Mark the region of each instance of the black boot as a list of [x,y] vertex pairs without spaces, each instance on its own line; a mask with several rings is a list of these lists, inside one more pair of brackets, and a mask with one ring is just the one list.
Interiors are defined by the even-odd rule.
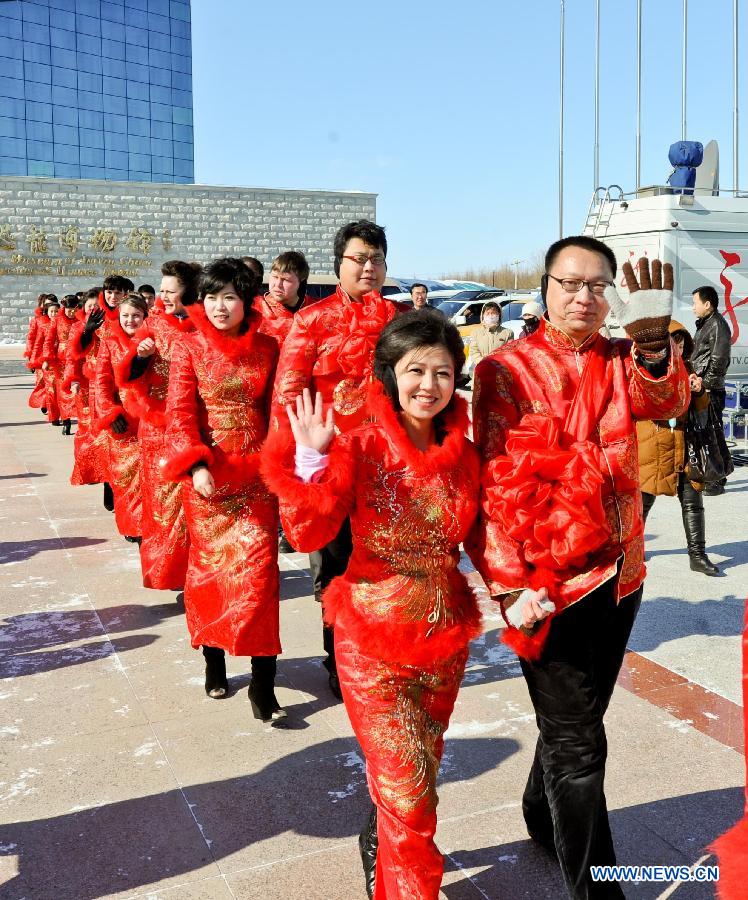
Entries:
[[68,418],[63,420],[62,434],[67,436],[71,435],[71,419]]
[[205,661],[205,691],[208,696],[214,699],[220,699],[228,696],[228,685],[226,673],[225,654],[224,649],[203,646],[202,651]]
[[335,658],[334,641],[334,629],[329,626],[323,625],[323,648],[327,655],[323,662],[323,664],[328,671],[328,685],[333,695],[337,700],[342,701],[342,693],[340,687]]
[[368,898],[373,898],[374,893],[378,844],[377,823],[377,807],[373,804],[371,812],[359,836],[358,840],[365,881],[365,885]]
[[114,498],[113,491],[110,484],[105,482],[104,485],[104,491],[103,504],[105,509],[111,512],[115,511],[114,510]]
[[681,484],[679,484],[679,497],[682,508],[682,516],[686,537],[691,570],[710,576],[720,576],[720,571],[709,559],[705,551],[705,522],[703,502],[700,492],[696,491],[681,475]]
[[275,656],[252,656],[251,661],[252,678],[248,690],[248,695],[253,711],[254,717],[263,721],[274,723],[286,717],[286,711],[280,707],[274,693],[274,684],[277,666]]
[[47,414],[47,409],[46,407],[42,407],[41,406],[40,411],[43,416],[46,416]]
[[58,427],[62,425],[62,421],[60,419],[56,419],[51,422],[52,426]]

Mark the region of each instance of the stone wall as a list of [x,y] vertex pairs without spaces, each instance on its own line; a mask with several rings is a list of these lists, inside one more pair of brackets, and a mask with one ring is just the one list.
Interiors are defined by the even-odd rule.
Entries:
[[160,286],[160,263],[168,259],[207,261],[220,255],[254,255],[267,266],[280,251],[295,249],[306,254],[312,274],[332,273],[332,238],[341,224],[363,217],[376,219],[376,198],[374,194],[166,184],[71,180],[0,176],[0,342],[23,341],[38,293],[52,292],[60,296],[100,284],[108,273],[124,273],[137,285],[145,282]]

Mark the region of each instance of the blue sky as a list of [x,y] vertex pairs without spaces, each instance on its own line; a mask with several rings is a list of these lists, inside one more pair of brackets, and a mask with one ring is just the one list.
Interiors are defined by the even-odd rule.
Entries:
[[[192,0],[196,181],[204,183],[335,190],[356,189],[378,193],[378,221],[388,228],[390,273],[426,275],[532,257],[557,237],[558,59],[559,0],[464,0],[447,4],[412,0],[363,5],[330,0],[263,4],[239,0]],[[732,187],[732,0],[693,0],[689,5],[688,139],[720,142],[722,187]],[[681,137],[681,0],[643,0],[642,183],[662,183],[669,173],[668,146]],[[636,0],[602,0],[600,182],[635,187]],[[566,0],[565,234],[581,231],[593,186],[594,0]],[[741,56],[748,61],[748,4],[741,0]],[[748,137],[748,65],[743,64],[740,81]],[[748,144],[741,149],[741,185],[748,188]]]

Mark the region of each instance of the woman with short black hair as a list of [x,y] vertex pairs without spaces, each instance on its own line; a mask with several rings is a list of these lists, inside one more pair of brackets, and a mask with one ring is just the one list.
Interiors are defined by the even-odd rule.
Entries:
[[466,663],[468,641],[481,630],[476,599],[459,569],[459,546],[476,518],[479,486],[479,459],[467,436],[467,404],[453,390],[464,362],[464,346],[456,328],[437,312],[423,309],[402,314],[383,329],[374,352],[374,378],[365,404],[370,421],[344,434],[335,434],[332,409],[324,417],[321,395],[313,402],[307,388],[288,412],[294,439],[279,430],[268,441],[262,469],[270,486],[280,497],[282,522],[293,545],[303,551],[316,550],[335,535],[345,517],[350,516],[354,547],[346,572],[331,582],[324,595],[325,620],[335,627],[335,648],[341,691],[352,725],[366,758],[368,784],[374,807],[359,840],[368,896],[437,898],[444,862],[434,843],[437,798],[436,779],[447,728]]

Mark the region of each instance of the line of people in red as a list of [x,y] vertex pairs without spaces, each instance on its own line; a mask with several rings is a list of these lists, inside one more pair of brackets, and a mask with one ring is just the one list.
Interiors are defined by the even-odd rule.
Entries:
[[338,230],[333,250],[339,286],[334,294],[313,304],[304,303],[305,259],[293,251],[275,258],[265,295],[253,259],[221,258],[202,268],[178,261],[164,264],[160,298],[152,310],[127,280],[113,275],[50,347],[48,368],[41,365],[55,314],[47,303],[31,322],[28,356],[37,378],[31,402],[58,419],[65,390],[73,398],[78,425],[73,483],[106,483],[120,533],[140,542],[143,583],[157,589],[182,589],[192,646],[203,650],[208,696],[228,696],[225,653],[251,657],[249,697],[256,718],[282,725],[286,715],[275,695],[276,656],[280,653],[278,547],[278,516],[293,547],[309,552],[316,597],[323,605],[325,662],[332,692],[342,698],[365,756],[372,807],[359,839],[368,897],[437,898],[444,863],[435,845],[437,778],[444,737],[463,675],[469,640],[481,630],[476,600],[458,566],[463,543],[506,617],[505,640],[519,652],[541,732],[523,803],[529,834],[557,856],[569,897],[622,897],[619,884],[592,882],[589,866],[615,863],[603,792],[605,745],[603,719],[639,603],[645,570],[634,417],[669,419],[689,403],[688,376],[668,337],[672,292],[658,270],[619,315],[633,341],[610,341],[599,334],[617,268],[609,248],[589,238],[570,238],[549,249],[543,288],[549,312],[536,332],[484,358],[476,372],[473,446],[465,400],[456,393],[466,355],[458,331],[440,314],[428,309],[406,311],[380,294],[386,271],[387,242],[383,228],[361,220]]

